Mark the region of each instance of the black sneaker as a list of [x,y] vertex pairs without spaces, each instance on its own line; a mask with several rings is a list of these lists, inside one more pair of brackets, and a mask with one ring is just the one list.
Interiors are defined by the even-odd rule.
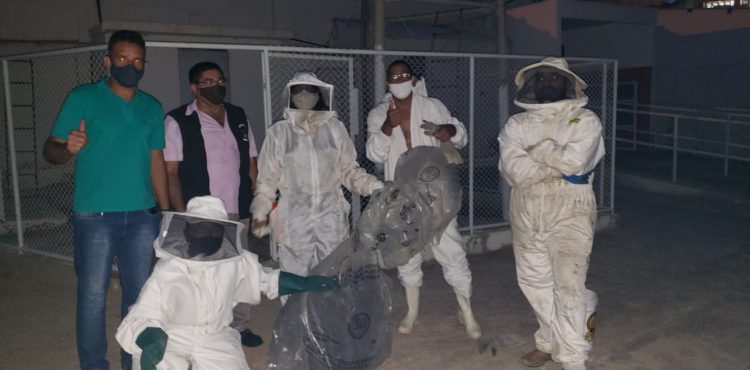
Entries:
[[240,331],[241,337],[241,342],[243,346],[248,347],[257,347],[263,344],[263,341],[261,337],[253,333],[250,329],[247,329],[241,332]]

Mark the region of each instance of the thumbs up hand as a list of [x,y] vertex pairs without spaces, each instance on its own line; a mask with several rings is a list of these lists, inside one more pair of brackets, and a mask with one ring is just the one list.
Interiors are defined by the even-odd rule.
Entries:
[[85,120],[81,120],[80,125],[78,130],[72,130],[69,134],[67,138],[66,146],[66,150],[73,155],[78,154],[83,147],[87,144],[86,124]]
[[387,123],[394,127],[394,128],[400,125],[403,120],[402,114],[400,109],[396,106],[395,102],[392,98],[387,112]]

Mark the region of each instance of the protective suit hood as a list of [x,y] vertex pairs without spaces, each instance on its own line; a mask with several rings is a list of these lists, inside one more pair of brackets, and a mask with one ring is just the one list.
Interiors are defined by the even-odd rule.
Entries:
[[584,96],[579,98],[561,100],[556,102],[546,103],[526,103],[522,102],[517,99],[515,101],[515,105],[526,110],[528,112],[535,117],[548,117],[568,114],[585,107],[588,103],[588,98]]
[[[212,196],[205,196],[192,198],[188,203],[186,212],[182,213],[174,212],[164,212],[162,230],[154,243],[154,247],[157,257],[167,259],[176,259],[190,269],[202,269],[225,261],[242,258],[241,253],[241,236],[244,231],[244,224],[228,220],[228,216],[220,199]],[[209,248],[201,247],[199,240],[189,235],[194,235],[197,230],[211,237],[217,243]]]
[[556,72],[566,77],[568,81],[568,89],[566,93],[566,99],[561,101],[587,99],[586,94],[582,91],[587,88],[586,82],[576,74],[570,70],[568,63],[564,58],[550,57],[546,57],[542,61],[527,66],[518,71],[515,77],[515,83],[518,88],[517,97],[515,101],[516,105],[528,109],[527,106],[531,104],[549,106],[560,102],[541,104],[536,100],[535,89],[535,81],[534,77],[537,72],[545,70]]
[[[308,131],[314,128],[313,126],[322,122],[328,119],[337,117],[337,113],[333,109],[334,86],[321,80],[312,72],[305,71],[296,72],[295,75],[285,86],[283,98],[286,103],[283,117],[290,121]],[[324,104],[329,108],[324,111],[295,109],[291,107],[291,87],[297,85],[313,85],[319,88]]]

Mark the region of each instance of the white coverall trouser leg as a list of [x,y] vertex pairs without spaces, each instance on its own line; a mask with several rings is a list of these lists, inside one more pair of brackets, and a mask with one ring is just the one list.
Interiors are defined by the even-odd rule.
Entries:
[[[458,229],[456,217],[448,225],[438,244],[431,247],[434,256],[436,260],[442,267],[445,280],[460,294],[465,297],[470,297],[472,292],[471,284],[472,278],[465,252],[462,243],[462,239]],[[423,273],[421,267],[423,260],[421,253],[418,253],[404,265],[398,267],[399,278],[404,286],[409,287],[421,287],[422,283]]]
[[585,338],[586,322],[585,284],[596,219],[596,206],[595,197],[590,184],[582,185],[572,185],[560,179],[553,182],[535,185],[529,190],[513,189],[511,199],[511,221],[518,282],[523,293],[533,308],[540,327],[535,334],[536,349],[552,354],[553,360],[564,363],[582,363],[588,356]]
[[[250,329],[249,322],[251,315],[251,305],[240,301],[233,310],[233,321],[229,326],[241,332]],[[250,218],[240,219],[237,214],[229,214],[230,220],[234,220],[240,222],[245,226],[245,230],[241,236],[241,240],[242,246],[245,250],[249,250],[248,237],[248,232],[250,229]]]
[[[279,270],[301,276],[307,276],[314,267],[316,266],[337,247],[340,243],[325,245],[321,244],[309,245],[305,245],[301,248],[294,248],[277,242],[279,257]],[[288,295],[279,297],[281,304],[284,305],[288,299]]]
[[[217,333],[205,334],[203,328],[197,327],[174,329],[166,331],[169,337],[163,359],[157,366],[157,370],[187,370],[192,364],[192,370],[249,370],[240,339],[238,331],[228,328]],[[134,370],[140,370],[140,356],[134,356],[133,362]]]

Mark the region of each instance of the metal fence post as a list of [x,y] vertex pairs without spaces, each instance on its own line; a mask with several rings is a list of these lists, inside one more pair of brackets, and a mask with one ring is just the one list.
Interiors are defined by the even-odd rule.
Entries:
[[724,156],[724,172],[723,170],[724,177],[727,177],[729,173],[729,160],[728,155],[729,157],[730,137],[731,125],[728,121],[726,124],[725,136],[724,149],[725,158]]
[[[269,127],[273,124],[272,119],[273,109],[271,101],[270,63],[270,49],[263,49],[261,52],[261,58],[262,62],[261,66],[262,70],[263,90],[263,98],[265,127],[267,132]],[[269,253],[273,260],[278,260],[278,252],[273,234],[272,232],[269,238]]]
[[673,152],[672,175],[672,183],[676,183],[677,174],[678,152],[678,144],[679,122],[679,117],[674,116],[673,129]]
[[[611,141],[611,169],[608,175],[610,179],[610,208],[613,215],[615,212],[615,179],[616,157],[616,143],[617,121],[617,109],[618,91],[616,87],[618,86],[618,78],[619,65],[616,59],[613,66],[613,93],[612,100],[613,98],[612,110]],[[635,101],[637,105],[637,82],[636,84],[635,94],[636,98]]]
[[23,252],[24,244],[23,226],[20,202],[20,193],[18,179],[18,170],[16,154],[13,115],[12,99],[10,87],[10,78],[8,61],[4,59],[2,62],[6,109],[7,124],[8,148],[10,155],[10,162],[12,181],[15,209],[16,229],[18,237],[18,247],[20,252]]
[[474,117],[475,115],[474,108],[475,72],[475,58],[470,56],[469,65],[469,127],[469,205],[469,229],[471,234],[474,235],[474,148]]
[[[605,125],[602,129],[602,137],[606,136],[607,125],[608,119],[607,101],[608,95],[608,67],[606,61],[602,63],[603,70],[602,73],[602,96],[601,98],[602,102],[601,109],[602,115],[601,120]],[[605,186],[605,176],[603,176],[606,163],[606,156],[605,159],[600,161],[598,172],[600,176],[598,176],[599,184],[599,201],[604,202]],[[610,134],[617,135],[613,130]]]
[[638,108],[636,105],[632,114],[633,119],[632,120],[633,132],[632,136],[633,144],[633,150],[636,151],[638,150],[637,140],[638,122]]

